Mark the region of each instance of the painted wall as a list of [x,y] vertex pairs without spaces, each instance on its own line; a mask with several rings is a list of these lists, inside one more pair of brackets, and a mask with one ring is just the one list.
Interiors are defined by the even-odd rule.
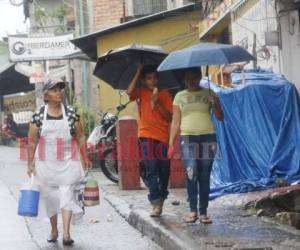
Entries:
[[[188,13],[177,16],[171,16],[165,19],[134,27],[118,31],[104,36],[97,40],[98,55],[101,55],[111,49],[124,46],[133,43],[138,43],[162,46],[168,52],[190,46],[197,43],[199,34],[197,25],[198,25],[200,16],[198,11]],[[119,97],[118,92],[102,81],[100,83],[100,106],[103,111],[118,105],[119,101]],[[121,115],[130,115],[137,116],[137,109],[135,103],[132,103]],[[123,97],[124,102],[129,99],[125,96]]]
[[249,1],[246,1],[244,5],[243,5],[233,12],[232,21],[232,38],[233,44],[238,44],[242,46],[247,49],[251,53],[256,54],[258,59],[257,65],[263,68],[270,68],[279,73],[281,72],[280,64],[279,51],[278,46],[267,46],[265,39],[265,31],[277,30],[277,23],[275,17],[276,15],[274,7],[274,1],[270,0],[253,0]]
[[296,85],[299,92],[300,90],[299,64],[300,62],[300,35],[299,16],[298,11],[294,11],[289,14],[281,17],[282,41],[282,66],[284,74],[290,81]]

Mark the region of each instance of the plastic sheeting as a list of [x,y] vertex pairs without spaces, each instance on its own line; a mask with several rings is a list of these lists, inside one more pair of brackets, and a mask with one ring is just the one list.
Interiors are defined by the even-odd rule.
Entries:
[[[225,122],[219,122],[214,118],[219,146],[219,153],[215,161],[211,178],[211,198],[230,193],[236,193],[247,192],[262,189],[273,186],[277,178],[284,178],[290,183],[300,179],[299,175],[300,169],[300,104],[299,95],[294,85],[289,82],[283,77],[268,71],[258,70],[250,70],[245,73],[246,85],[241,84],[233,89],[222,89],[212,84],[212,88],[219,96],[224,110]],[[232,76],[234,83],[239,84],[241,81],[241,73],[234,73]]]

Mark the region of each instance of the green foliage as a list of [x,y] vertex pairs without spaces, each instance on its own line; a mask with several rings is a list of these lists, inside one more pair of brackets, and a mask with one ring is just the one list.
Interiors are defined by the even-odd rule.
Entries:
[[87,107],[78,101],[74,105],[77,111],[80,115],[80,117],[81,123],[84,129],[85,133],[86,136],[90,136],[89,135],[94,128],[95,126],[95,114]]
[[49,25],[50,21],[50,20],[54,23],[58,22],[59,24],[55,31],[58,32],[65,32],[66,30],[65,24],[66,12],[66,6],[65,4],[61,4],[55,8],[51,13],[47,13],[43,8],[40,8],[34,11],[36,12],[34,13],[36,22],[37,22],[44,32],[46,32],[47,26]]
[[51,18],[58,20],[59,24],[60,24],[56,30],[56,32],[65,32],[66,30],[65,24],[66,12],[66,6],[63,4],[62,4],[57,7],[56,7],[51,16],[53,17]]
[[63,24],[65,19],[66,13],[66,6],[63,4],[60,5],[55,9],[53,13],[53,17],[57,18],[60,23]]
[[[38,23],[40,27],[46,27],[48,22],[49,18],[45,11],[42,9],[37,9],[34,14],[35,15],[35,19],[37,23]],[[45,33],[45,28],[43,28],[42,29]]]

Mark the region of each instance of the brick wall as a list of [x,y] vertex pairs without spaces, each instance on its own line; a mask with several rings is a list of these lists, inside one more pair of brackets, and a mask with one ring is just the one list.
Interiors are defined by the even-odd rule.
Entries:
[[97,30],[109,27],[120,23],[120,20],[123,16],[123,0],[96,0],[98,1],[94,1],[93,12],[94,26],[94,30]]

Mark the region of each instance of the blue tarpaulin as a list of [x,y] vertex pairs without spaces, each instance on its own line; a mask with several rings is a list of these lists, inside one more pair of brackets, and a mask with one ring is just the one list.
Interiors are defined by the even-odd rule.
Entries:
[[[246,192],[273,187],[277,178],[284,178],[290,183],[300,179],[299,175],[300,171],[300,101],[298,92],[294,85],[286,80],[283,76],[268,71],[258,70],[248,70],[245,74],[246,84],[241,84],[233,89],[223,89],[212,84],[212,88],[219,95],[224,112],[225,119],[223,123],[214,119],[219,145],[219,152],[214,163],[211,179],[211,199],[225,194]],[[241,73],[233,73],[232,78],[235,85],[241,82]]]

